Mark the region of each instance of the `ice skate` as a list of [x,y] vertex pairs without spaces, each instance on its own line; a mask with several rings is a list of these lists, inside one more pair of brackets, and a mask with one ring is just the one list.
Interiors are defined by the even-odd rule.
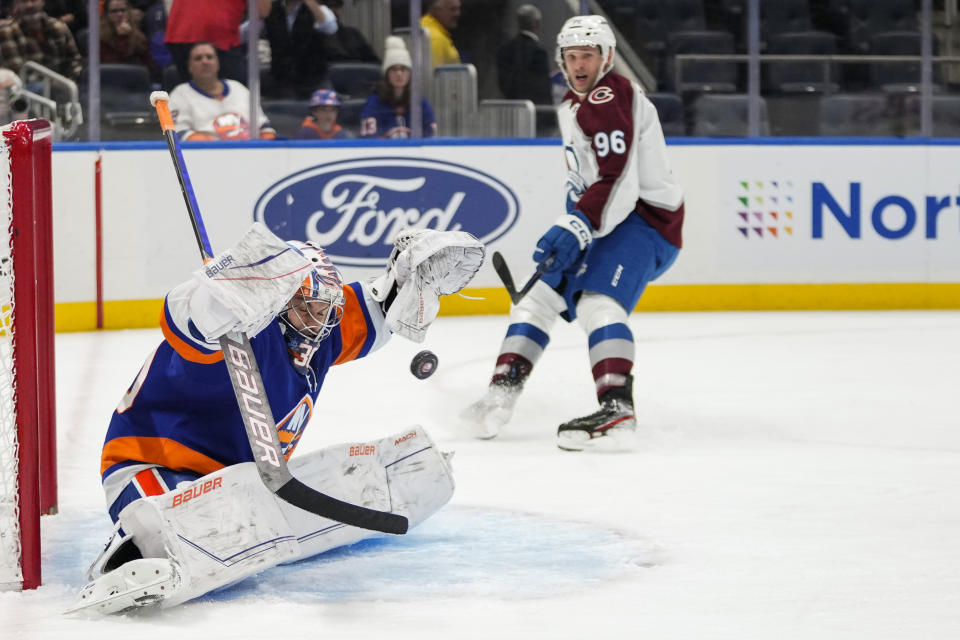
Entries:
[[477,439],[491,439],[496,437],[501,429],[511,418],[515,404],[521,390],[521,386],[493,383],[482,398],[469,406],[459,415]]
[[636,446],[636,420],[629,390],[625,388],[614,388],[607,392],[602,400],[600,409],[592,414],[566,422],[558,427],[557,444],[559,448],[570,451],[578,451],[589,449],[608,451],[629,451]]
[[105,574],[83,587],[77,601],[63,613],[68,614],[86,612],[100,614],[116,613],[146,607],[156,607],[177,591],[181,583],[180,575],[174,563],[170,559],[151,558],[132,560]]

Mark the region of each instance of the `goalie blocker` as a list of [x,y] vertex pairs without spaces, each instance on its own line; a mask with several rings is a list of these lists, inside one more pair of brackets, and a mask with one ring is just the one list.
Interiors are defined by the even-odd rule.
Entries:
[[[178,486],[174,491],[132,502],[121,513],[113,536],[87,573],[89,582],[66,613],[89,612],[105,614],[149,606],[169,608],[283,563],[296,561],[379,534],[316,516],[277,498],[261,481],[253,463],[241,463]],[[455,488],[447,458],[420,426],[414,426],[386,438],[364,443],[340,444],[307,454],[289,463],[292,472],[311,487],[319,487],[337,498],[374,509],[403,514],[414,527],[449,501]]]

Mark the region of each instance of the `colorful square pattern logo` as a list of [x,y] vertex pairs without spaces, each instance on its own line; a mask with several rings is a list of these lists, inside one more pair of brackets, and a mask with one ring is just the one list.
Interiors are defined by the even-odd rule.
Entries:
[[739,181],[736,201],[737,229],[745,239],[776,239],[793,237],[795,227],[795,205],[794,186],[792,181],[768,180],[770,181]]

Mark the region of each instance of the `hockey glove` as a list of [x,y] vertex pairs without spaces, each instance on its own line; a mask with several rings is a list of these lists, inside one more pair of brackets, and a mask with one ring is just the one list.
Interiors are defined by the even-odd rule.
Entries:
[[545,262],[550,255],[556,256],[553,262],[547,269],[547,273],[565,270],[574,264],[591,243],[593,238],[593,233],[590,223],[584,214],[579,211],[575,210],[570,214],[563,214],[546,233],[540,238],[533,256],[533,260],[538,263]]
[[208,341],[214,341],[230,331],[240,331],[251,337],[260,332],[288,303],[312,268],[312,263],[259,222],[255,222],[235,246],[219,254],[193,275],[194,290],[190,296],[188,311],[192,322]]
[[485,247],[471,234],[459,231],[437,231],[426,229],[407,229],[398,234],[386,273],[370,282],[374,299],[381,303],[387,325],[391,330],[415,342],[422,342],[426,331],[439,312],[439,297],[457,292],[469,283],[481,266],[485,255]]

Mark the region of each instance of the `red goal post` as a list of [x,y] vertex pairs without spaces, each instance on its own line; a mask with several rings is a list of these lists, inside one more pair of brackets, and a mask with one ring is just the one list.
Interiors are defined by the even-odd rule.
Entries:
[[0,589],[34,588],[41,583],[40,546],[40,514],[57,512],[53,264],[51,165],[52,126],[44,120],[16,121],[0,129],[0,197],[6,216],[5,241],[0,241]]

